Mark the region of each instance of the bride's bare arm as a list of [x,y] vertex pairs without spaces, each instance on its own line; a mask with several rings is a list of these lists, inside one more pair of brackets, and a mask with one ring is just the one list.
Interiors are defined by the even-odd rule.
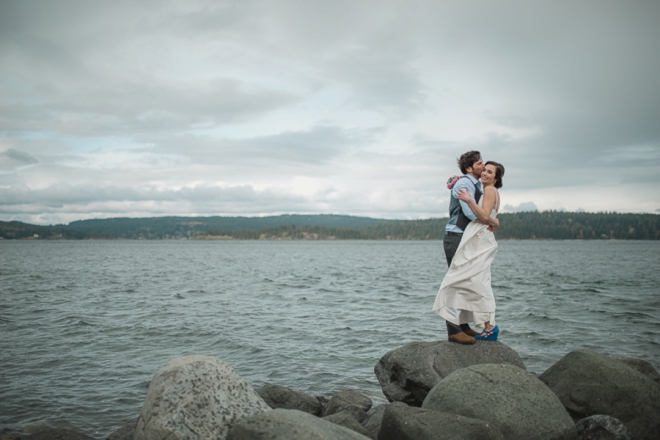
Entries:
[[496,203],[496,194],[497,190],[492,186],[489,186],[484,189],[484,195],[483,208],[478,205],[471,197],[468,191],[461,190],[458,195],[460,199],[468,204],[470,208],[477,217],[479,221],[485,224],[493,225],[493,219],[489,216]]

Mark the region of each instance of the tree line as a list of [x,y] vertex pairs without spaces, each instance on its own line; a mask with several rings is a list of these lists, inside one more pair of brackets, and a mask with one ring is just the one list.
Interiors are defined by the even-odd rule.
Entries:
[[[448,218],[436,218],[420,220],[395,220],[373,219],[364,217],[311,215],[303,216],[290,215],[254,218],[240,217],[166,217],[158,218],[86,220],[65,225],[40,226],[17,222],[0,222],[0,237],[7,239],[228,239],[248,240],[269,239],[314,240],[442,240]],[[501,227],[496,233],[497,239],[583,239],[660,240],[660,215],[650,214],[588,213],[545,211],[499,214]]]

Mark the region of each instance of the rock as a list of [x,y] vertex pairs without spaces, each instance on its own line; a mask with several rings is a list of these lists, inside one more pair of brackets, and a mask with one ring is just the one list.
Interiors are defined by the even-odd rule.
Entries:
[[137,422],[137,418],[131,422],[125,424],[120,428],[115,431],[108,436],[106,440],[133,440],[135,429]]
[[652,379],[655,383],[660,385],[660,375],[656,369],[648,362],[640,359],[622,359],[621,362],[643,374]]
[[368,432],[368,436],[373,440],[377,440],[381,426],[382,422],[383,415],[386,408],[390,405],[397,405],[408,406],[400,402],[395,402],[388,404],[382,404],[374,406],[367,411],[367,417],[362,423],[362,424]]
[[309,413],[316,416],[320,415],[321,411],[323,407],[320,401],[316,398],[301,392],[293,390],[284,386],[272,384],[267,384],[257,392],[260,396],[271,408],[294,409]]
[[575,421],[594,415],[607,415],[622,421],[638,440],[660,438],[660,388],[656,382],[627,363],[596,352],[585,350],[576,350],[569,353],[543,373],[539,377],[559,398]]
[[294,439],[299,440],[364,440],[369,438],[351,430],[304,412],[295,410],[275,409],[241,421],[235,424],[230,430],[227,436],[227,440],[251,440],[255,439],[286,440]]
[[378,440],[493,440],[504,440],[503,436],[497,427],[485,421],[453,414],[415,407],[411,407],[404,405],[389,405],[384,413],[381,430]]
[[152,381],[136,427],[135,440],[167,440],[224,439],[229,428],[238,421],[271,410],[251,387],[232,367],[216,358],[207,356],[188,356],[171,360],[159,370]]
[[323,409],[322,416],[325,417],[343,411],[347,411],[361,424],[367,417],[366,412],[372,407],[372,401],[367,397],[354,390],[346,390],[334,395]]
[[347,411],[340,411],[340,412],[330,415],[324,418],[326,420],[354,431],[367,437],[369,437],[369,431],[364,427]]
[[576,424],[576,428],[581,440],[634,440],[634,436],[623,423],[615,418],[604,415],[594,415],[581,420]]
[[19,440],[23,434],[9,429],[7,428],[2,428],[4,429],[0,429],[0,440]]
[[438,382],[456,370],[473,365],[489,363],[500,364],[510,364],[525,369],[523,362],[514,350],[500,342],[483,342],[479,341],[473,345],[461,345],[447,341],[423,342],[417,342],[409,343],[385,354],[374,368],[375,373],[385,394],[389,401],[400,401],[413,406],[420,406],[428,393]]
[[575,425],[572,426],[566,429],[560,434],[555,437],[553,437],[553,440],[582,440],[575,427]]
[[45,427],[39,429],[30,435],[20,436],[21,440],[90,440],[94,440],[93,438],[72,429],[64,428],[59,428]]
[[324,406],[327,405],[327,404],[329,400],[327,397],[323,396],[316,396],[314,397],[318,400],[322,407],[326,407]]
[[481,364],[454,371],[435,386],[428,395],[423,403],[422,408],[455,414],[488,422],[497,427],[504,437],[509,440],[526,439],[534,438],[539,440],[556,438],[573,426],[573,421],[556,395],[531,373],[512,365]]

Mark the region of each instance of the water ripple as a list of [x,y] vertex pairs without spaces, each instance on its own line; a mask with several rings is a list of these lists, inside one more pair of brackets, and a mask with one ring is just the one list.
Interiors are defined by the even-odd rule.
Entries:
[[[217,356],[230,364],[256,388],[271,381],[315,395],[326,395],[348,388],[358,388],[377,402],[385,401],[372,369],[384,353],[411,341],[445,339],[444,323],[429,310],[446,269],[441,242],[151,242],[141,241],[27,242],[1,241],[0,352],[0,428],[25,429],[46,423],[58,426],[77,426],[93,437],[104,437],[124,422],[137,416],[154,373],[168,360],[182,355],[203,354]],[[660,299],[657,294],[659,282],[660,242],[501,242],[492,275],[503,342],[518,351],[529,370],[538,375],[572,349],[585,348],[621,357],[643,358],[660,368]]]

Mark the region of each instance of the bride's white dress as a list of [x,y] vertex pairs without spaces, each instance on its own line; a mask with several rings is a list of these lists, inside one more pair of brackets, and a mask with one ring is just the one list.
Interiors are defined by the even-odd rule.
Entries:
[[[486,320],[495,326],[495,301],[491,285],[491,264],[497,251],[498,245],[492,232],[488,231],[488,226],[473,220],[466,228],[456,253],[442,283],[433,306],[433,311],[445,319],[457,325],[472,322],[479,327],[483,327]],[[493,209],[489,217],[493,218],[497,217],[497,210]],[[484,200],[482,196],[479,205]]]

